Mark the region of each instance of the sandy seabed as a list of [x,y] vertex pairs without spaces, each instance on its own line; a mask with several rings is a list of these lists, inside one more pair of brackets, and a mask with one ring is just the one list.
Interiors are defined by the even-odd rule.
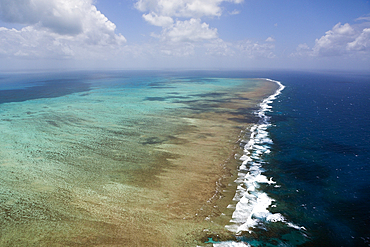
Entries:
[[[140,135],[132,134],[130,141],[142,143],[140,148],[135,146],[133,151],[126,148],[128,141],[118,137],[126,133],[114,123],[103,131],[96,123],[70,117],[68,122],[39,113],[37,117],[30,118],[34,112],[24,109],[31,127],[34,119],[41,119],[53,128],[59,128],[63,124],[75,127],[81,125],[81,132],[70,131],[67,127],[58,133],[58,146],[50,134],[35,137],[27,135],[13,137],[2,128],[2,133],[10,141],[0,144],[1,161],[0,168],[7,180],[2,179],[1,216],[0,246],[195,246],[204,244],[208,237],[218,237],[223,240],[232,239],[232,235],[224,227],[230,219],[232,212],[227,207],[234,195],[236,186],[233,182],[239,162],[237,158],[241,153],[240,140],[248,136],[248,128],[258,120],[252,113],[263,99],[275,92],[277,84],[266,80],[254,79],[255,87],[228,93],[222,101],[207,101],[207,111],[179,111],[168,117],[162,117],[161,121],[176,122],[165,134],[155,136],[155,128],[161,129],[166,126],[154,125],[152,132],[140,131]],[[122,162],[142,164],[129,169],[121,167]],[[39,140],[39,147],[29,146],[28,139]],[[198,102],[187,101],[187,107],[195,109]],[[48,130],[38,126],[37,133],[46,133]],[[14,129],[18,123],[9,121]],[[93,132],[95,140],[90,140]],[[136,126],[141,122],[132,122]],[[7,120],[3,113],[2,120]]]

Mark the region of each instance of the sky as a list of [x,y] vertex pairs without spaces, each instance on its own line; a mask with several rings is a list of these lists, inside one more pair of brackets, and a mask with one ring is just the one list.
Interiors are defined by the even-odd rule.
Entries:
[[370,70],[370,2],[366,0],[0,0],[0,71],[8,70],[79,69],[246,69],[347,70]]

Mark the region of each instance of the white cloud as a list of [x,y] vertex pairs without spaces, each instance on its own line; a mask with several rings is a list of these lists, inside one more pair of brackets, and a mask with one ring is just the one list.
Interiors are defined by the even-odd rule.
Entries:
[[[221,4],[224,2],[232,2],[237,4],[243,2],[243,0],[136,0],[135,7],[140,11],[149,13],[143,15],[143,17],[149,24],[163,27],[162,32],[160,35],[152,33],[151,37],[160,37],[160,40],[166,42],[200,42],[217,38],[217,28],[210,28],[208,24],[201,21],[201,17],[208,16],[221,16],[222,12]],[[183,18],[178,20],[174,23],[173,18]],[[186,17],[186,21],[182,19]]]
[[38,29],[32,26],[28,26],[20,30],[3,28],[0,29],[0,46],[6,51],[3,56],[19,56],[31,58],[65,58],[70,58],[74,57],[78,59],[90,57],[103,56],[118,49],[124,41],[124,37],[120,42],[119,37],[112,41],[112,37],[108,34],[103,33],[99,34],[93,33],[88,33],[80,34],[75,37],[56,34],[43,29]]
[[269,42],[275,42],[275,39],[271,37],[269,37],[264,41]]
[[214,38],[201,42],[194,42],[191,40],[179,38],[179,40],[173,41],[168,38],[168,40],[158,40],[161,42],[153,42],[142,45],[131,46],[127,44],[125,52],[125,56],[132,57],[139,57],[143,58],[143,61],[161,61],[168,64],[168,61],[176,61],[171,59],[171,57],[179,61],[185,61],[182,59],[187,59],[186,61],[191,61],[195,62],[186,66],[195,66],[197,61],[204,60],[212,61],[212,63],[216,63],[216,61],[223,61],[224,59],[232,61],[255,61],[264,58],[272,59],[276,57],[274,53],[275,49],[275,45],[270,42],[255,42],[248,40],[232,42],[227,42],[219,38]]
[[[129,50],[133,52],[141,51],[141,56],[145,57],[158,59],[172,57],[198,59],[211,59],[213,62],[216,57],[222,59],[223,59],[228,57],[240,61],[246,61],[263,58],[274,58],[276,57],[274,53],[275,47],[274,42],[255,42],[248,40],[231,42],[227,42],[217,37],[216,29],[210,29],[205,23],[201,23],[199,19],[191,19],[193,20],[180,22],[178,21],[173,25],[174,29],[170,28],[164,31],[161,36],[154,35],[154,37],[159,39],[160,42],[152,42],[144,47],[133,47]],[[202,26],[209,31],[205,32],[202,30]],[[210,33],[207,37],[203,36],[208,32]]]
[[[222,3],[226,2],[240,4],[244,0],[137,0],[135,6],[139,11],[146,12],[143,17],[148,23],[158,26],[162,26],[162,32],[159,34],[152,33],[151,36],[159,40],[158,44],[153,44],[147,48],[153,49],[152,56],[158,58],[162,56],[191,57],[197,57],[201,58],[218,56],[227,57],[236,57],[240,60],[259,58],[274,58],[275,40],[271,37],[267,38],[264,42],[260,43],[247,40],[238,42],[226,42],[219,38],[217,29],[211,27],[206,23],[202,21],[201,17],[217,17],[221,16],[224,9]],[[236,9],[229,14],[239,14],[240,12]],[[170,22],[177,17],[177,20],[173,23]]]
[[240,3],[244,0],[138,0],[135,5],[137,9],[143,12],[153,12],[161,16],[177,17],[196,18],[200,18],[204,16],[220,16],[222,13],[222,9],[220,6],[222,2],[229,2]]
[[274,52],[275,46],[274,44],[270,42],[261,44],[257,42],[253,42],[249,40],[244,40],[246,41],[242,41],[238,42],[237,47],[244,55],[250,58],[258,58],[256,57],[262,58],[260,57],[269,58],[274,58],[275,56]]
[[347,44],[352,41],[355,37],[356,33],[354,29],[347,23],[342,26],[340,22],[334,26],[332,30],[327,31],[326,34],[319,39],[316,39],[314,48],[313,49],[313,54],[319,56],[331,56],[343,54],[346,50],[345,48]]
[[[3,21],[15,23],[30,24],[36,24],[39,20],[39,14],[43,13],[42,8],[46,7],[42,5],[37,6],[37,4],[33,4],[28,0],[0,0],[0,13],[1,13],[0,17]],[[49,5],[47,2],[44,4]]]
[[[152,33],[151,37],[158,37],[160,41],[167,43],[170,42],[174,43],[185,42],[201,42],[213,40],[218,37],[217,28],[210,28],[208,24],[201,21],[201,18],[206,16],[211,17],[218,17],[222,15],[222,9],[221,4],[224,2],[230,2],[238,4],[243,2],[243,0],[136,0],[135,6],[139,11],[148,12],[142,16],[149,24],[162,27],[162,30],[161,34]],[[239,13],[235,9],[234,14]],[[174,22],[174,18],[179,18]]]
[[171,25],[173,23],[173,19],[171,17],[167,16],[158,16],[157,14],[152,12],[152,13],[147,14],[143,14],[143,18],[152,25],[158,26],[162,26],[163,27]]
[[356,21],[360,21],[364,20],[365,21],[370,21],[370,16],[362,16],[364,17],[360,17],[356,19]]
[[214,39],[216,40],[212,40],[210,43],[206,44],[207,51],[207,55],[218,56],[233,56],[236,54],[234,50],[235,48],[235,47],[232,43],[223,41],[222,39]]
[[205,23],[201,23],[201,20],[192,18],[193,19],[182,21],[178,21],[173,25],[169,27],[164,29],[162,33],[162,39],[166,41],[175,42],[195,42],[205,40],[209,40],[217,38],[217,28],[209,28],[209,25]]
[[231,15],[236,15],[240,14],[240,10],[237,10],[235,9],[231,12],[228,13]]
[[248,59],[265,58],[274,58],[277,56],[274,54],[275,46],[271,41],[265,41],[264,43],[254,42],[250,40],[246,40],[234,42],[226,42],[219,38],[213,40],[205,45],[207,55],[229,57]]
[[347,44],[347,50],[352,51],[361,51],[365,52],[366,51],[370,51],[370,28],[365,28],[356,38],[355,40]]
[[40,27],[48,28],[56,33],[63,34],[69,34],[73,35],[83,32],[83,27],[82,18],[85,13],[83,13],[91,7],[91,2],[87,1],[73,1],[69,0],[61,1],[52,0],[48,1],[44,0],[0,0],[0,6],[1,20],[12,23],[18,23],[30,25],[36,24]]
[[291,54],[290,56],[292,57],[299,56],[306,56],[310,54],[311,52],[311,50],[309,46],[305,43],[303,44],[299,44],[297,48],[296,47],[296,52]]
[[127,40],[120,34],[115,34],[116,25],[110,21],[93,5],[91,0],[0,0],[0,15],[2,20],[7,22],[24,24],[27,26],[19,30],[0,28],[0,47],[7,47],[5,50],[7,56],[40,57],[71,57],[77,55],[87,55],[91,52],[94,53],[104,48],[121,45]]
[[[264,41],[254,42],[249,40],[230,42],[226,42],[219,38],[217,29],[210,26],[200,18],[206,16],[218,16],[222,14],[222,2],[242,3],[242,0],[138,0],[136,7],[144,12],[143,17],[149,24],[162,27],[162,31],[150,35],[153,37],[149,43],[125,45],[125,37],[116,33],[116,26],[106,16],[96,9],[91,0],[0,0],[0,14],[3,21],[23,24],[24,28],[15,29],[0,27],[0,58],[13,57],[14,61],[27,60],[33,62],[34,57],[44,61],[53,61],[49,59],[63,59],[84,60],[92,63],[99,61],[98,66],[103,66],[102,59],[109,61],[119,61],[117,66],[124,64],[131,66],[138,61],[143,64],[171,64],[177,61],[189,61],[198,62],[202,60],[217,63],[220,57],[234,61],[251,61],[255,58],[274,58],[275,41],[271,36]],[[352,45],[354,49],[364,42],[360,38],[357,43]],[[184,63],[187,67],[190,63]],[[65,61],[56,61],[62,63]]]
[[[342,25],[341,23],[336,24],[333,28],[325,33],[325,35],[315,40],[315,44],[311,50],[307,44],[300,44],[297,48],[296,52],[291,55],[294,56],[304,56],[323,57],[340,56],[344,56],[369,53],[370,51],[370,22],[366,22],[356,25],[351,25],[347,23]],[[361,20],[368,20],[365,18],[361,18]]]

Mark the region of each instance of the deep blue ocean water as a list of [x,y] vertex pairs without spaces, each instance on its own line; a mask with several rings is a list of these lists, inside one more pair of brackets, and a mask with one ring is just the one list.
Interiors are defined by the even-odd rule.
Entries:
[[[271,110],[264,111],[263,119],[255,126],[262,126],[261,131],[254,131],[256,135],[252,137],[257,141],[255,147],[247,148],[246,155],[250,157],[246,166],[249,170],[243,171],[246,180],[242,183],[247,200],[240,207],[249,208],[251,203],[258,204],[253,197],[257,195],[261,201],[266,199],[265,192],[271,201],[256,207],[261,207],[255,213],[249,216],[251,224],[245,219],[246,225],[253,226],[253,231],[236,233],[239,241],[255,246],[370,246],[370,73],[334,72],[322,72],[262,71],[260,72],[249,72],[243,75],[233,75],[244,77],[266,77],[280,82],[286,87],[274,100],[270,101]],[[234,242],[225,242],[214,246],[244,246]],[[265,177],[259,182],[259,172]],[[253,172],[257,169],[258,173],[253,178]],[[266,205],[269,213],[263,212]],[[260,133],[262,137],[254,137]],[[257,184],[260,188],[253,188]],[[254,180],[252,185],[249,180]],[[267,123],[268,127],[263,126]]]
[[[269,78],[280,82],[286,87],[271,104],[271,111],[265,113],[270,125],[266,130],[271,140],[268,144],[269,152],[262,156],[262,174],[275,183],[265,187],[263,182],[259,189],[273,199],[273,205],[268,208],[270,212],[282,215],[287,222],[292,222],[297,228],[288,227],[279,220],[272,225],[258,225],[252,235],[238,235],[240,241],[244,241],[256,246],[370,246],[370,94],[370,73],[326,72],[259,71],[255,72],[235,71],[193,71],[191,72],[166,72],[166,75],[186,76],[195,80],[206,77],[233,78]],[[141,74],[145,77],[162,74],[162,72],[144,72],[90,73],[61,74],[30,75],[21,74],[14,76],[3,74],[0,83],[0,103],[25,102],[29,100],[55,98],[79,92],[81,96],[87,95],[97,81],[114,81],[114,77],[135,76],[135,80],[128,80],[131,88],[148,86],[136,75]],[[158,83],[149,85],[157,88],[168,86]]]
[[281,214],[285,220],[303,228],[294,233],[294,229],[269,222],[257,226],[254,230],[257,234],[251,236],[247,234],[239,239],[255,246],[370,246],[370,82],[370,75],[365,73],[333,72],[318,73],[277,71],[249,73],[251,77],[267,77],[280,82],[286,87],[271,104],[271,111],[265,112],[270,125],[267,130],[271,143],[266,143],[270,152],[263,156],[262,174],[276,182],[276,186],[261,186],[260,190],[266,192],[274,203],[267,209],[272,213]]
[[273,112],[270,113],[272,126],[269,130],[273,141],[272,152],[268,159],[268,174],[272,176],[276,182],[283,186],[277,190],[270,190],[271,196],[284,205],[276,208],[294,222],[305,227],[310,239],[305,246],[370,246],[370,104],[370,76],[347,73],[291,73],[277,75],[273,78],[280,81],[287,87],[273,104]]

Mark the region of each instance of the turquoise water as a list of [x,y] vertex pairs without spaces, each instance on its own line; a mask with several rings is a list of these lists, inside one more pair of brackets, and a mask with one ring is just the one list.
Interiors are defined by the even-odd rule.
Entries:
[[163,148],[166,145],[181,145],[177,135],[194,126],[194,115],[208,112],[223,113],[228,110],[221,105],[228,103],[240,91],[245,92],[259,85],[257,81],[242,79],[202,77],[189,75],[177,76],[171,74],[120,72],[76,72],[61,74],[54,73],[34,74],[3,74],[0,80],[0,203],[1,245],[24,245],[50,242],[54,233],[56,237],[68,236],[72,238],[89,229],[75,230],[87,221],[102,222],[101,218],[112,219],[128,212],[135,206],[149,204],[151,198],[140,196],[143,191],[149,195],[157,198],[164,195],[152,189],[159,186],[159,175],[171,166],[170,160],[178,158]]

